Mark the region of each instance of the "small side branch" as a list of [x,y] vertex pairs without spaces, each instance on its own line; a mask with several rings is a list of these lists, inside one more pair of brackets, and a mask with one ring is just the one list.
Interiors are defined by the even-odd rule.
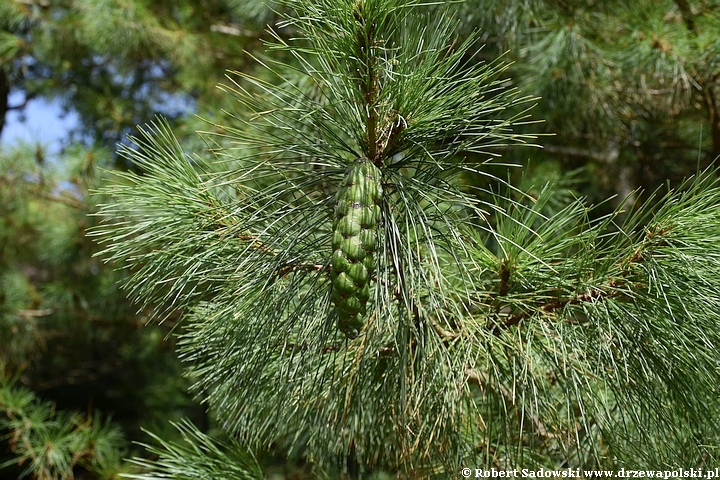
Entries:
[[[292,273],[300,271],[315,271],[319,272],[328,269],[326,265],[315,263],[292,263],[276,268],[273,273],[275,278],[282,278]],[[241,241],[247,243],[247,248],[266,255],[270,257],[278,257],[278,252],[261,240],[257,235],[249,234],[238,234],[234,236]],[[214,226],[217,231],[227,228],[227,225],[214,224]]]
[[504,297],[508,295],[510,288],[510,270],[507,260],[503,260],[501,264],[500,275],[499,295]]
[[43,317],[51,315],[54,313],[54,310],[50,308],[46,309],[39,309],[41,310],[33,309],[35,310],[27,309],[17,310],[16,312],[19,316],[28,318],[33,317]]
[[276,270],[275,275],[278,277],[283,277],[291,273],[298,271],[321,271],[327,268],[325,265],[317,264],[307,264],[302,263],[298,264],[293,264],[287,265]]
[[[646,230],[644,238],[636,247],[630,255],[620,261],[617,265],[620,271],[617,277],[610,279],[606,286],[596,288],[586,292],[540,304],[538,308],[526,310],[511,314],[501,323],[490,323],[487,327],[492,333],[497,334],[502,330],[515,326],[536,314],[553,315],[569,306],[590,303],[594,303],[624,296],[626,292],[620,287],[640,287],[628,278],[632,271],[632,265],[642,262],[652,247],[667,246],[665,236],[672,231],[668,225],[659,224],[652,226]],[[501,284],[503,279],[501,271]]]
[[[283,350],[305,351],[319,348],[306,344],[300,344],[290,342],[283,344]],[[319,349],[321,353],[325,354],[345,350],[344,345],[338,344],[331,344],[323,347]]]
[[19,104],[10,106],[10,105],[7,106],[7,110],[10,111],[17,110],[21,110],[25,108],[28,104],[32,97],[31,95],[27,95],[24,100],[20,103]]
[[[306,351],[315,349],[324,354],[339,352],[347,352],[347,344],[332,344],[326,345],[320,348],[311,346],[307,344],[300,344],[289,342],[282,345],[284,351],[289,350]],[[391,346],[386,346],[381,348],[377,351],[377,355],[381,357],[390,357],[396,353],[395,347]]]
[[[543,304],[539,309],[532,311],[525,311],[511,315],[502,324],[494,324],[491,329],[492,333],[497,334],[502,330],[515,326],[537,313],[542,313],[547,315],[551,315],[566,308],[571,305],[577,305],[585,303],[592,303],[621,296],[621,291],[613,289],[607,292],[600,289],[594,289],[587,293],[563,299],[559,299],[554,301]],[[615,288],[619,284],[616,280],[612,280],[609,285],[610,288]]]

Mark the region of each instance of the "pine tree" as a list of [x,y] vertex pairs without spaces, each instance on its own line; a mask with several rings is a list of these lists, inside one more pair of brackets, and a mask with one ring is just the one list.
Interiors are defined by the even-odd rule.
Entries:
[[[0,134],[8,111],[22,111],[30,100],[37,99],[57,100],[65,109],[78,115],[81,124],[73,136],[84,142],[95,142],[109,147],[120,141],[140,123],[152,117],[152,112],[161,112],[169,119],[181,118],[191,109],[205,110],[216,102],[215,84],[222,79],[226,68],[245,68],[239,61],[243,49],[256,49],[263,29],[257,22],[269,17],[259,1],[213,0],[199,3],[192,1],[147,1],[67,0],[50,2],[43,0],[5,0],[0,3]],[[23,95],[24,101],[9,102],[10,93]],[[195,100],[202,92],[202,101]]]
[[[116,479],[119,473],[133,470],[121,460],[128,447],[118,426],[98,415],[90,416],[75,412],[57,411],[54,404],[40,401],[31,391],[0,379],[0,431],[8,444],[7,452],[3,452],[0,465],[4,478],[14,475],[18,478],[31,477],[40,480],[64,480],[89,475],[93,478]],[[10,459],[5,458],[9,452]]]
[[[98,186],[101,168],[112,164],[111,152],[101,149],[68,148],[60,163],[40,146],[20,145],[0,151],[0,478],[17,478],[21,473],[36,478],[56,479],[77,477],[111,478],[125,467],[121,460],[129,445],[122,437],[141,438],[140,425],[165,425],[168,419],[186,416],[204,417],[186,392],[189,383],[181,378],[181,367],[171,346],[162,338],[170,332],[169,326],[142,328],[144,312],[138,312],[116,284],[123,274],[93,257],[98,247],[84,232],[96,219],[89,216],[98,200],[87,191]],[[113,423],[103,420],[112,415]]]
[[710,164],[720,153],[720,104],[717,100],[720,86],[720,44],[717,33],[720,29],[720,3],[714,0],[607,1],[581,0],[572,1],[544,0],[467,0],[460,5],[464,33],[478,27],[487,43],[484,53],[489,56],[507,53],[506,58],[514,63],[507,73],[521,88],[543,98],[534,114],[547,121],[540,129],[554,135],[543,143],[544,149],[529,153],[517,151],[512,158],[524,162],[530,154],[536,164],[559,160],[566,170],[583,166],[587,172],[585,192],[592,192],[598,202],[610,193],[618,193],[620,202],[639,186],[653,190],[670,178],[674,183]]
[[[141,438],[140,426],[163,430],[169,418],[192,417],[206,428],[206,418],[191,399],[171,342],[162,341],[170,330],[169,324],[142,329],[146,312],[136,310],[115,283],[122,274],[93,256],[98,247],[84,233],[95,219],[87,216],[99,200],[88,192],[100,182],[100,169],[112,167],[116,158],[110,152],[116,142],[154,110],[171,117],[184,116],[198,91],[203,91],[204,108],[213,103],[214,84],[221,78],[228,58],[238,58],[242,49],[259,43],[260,30],[244,21],[259,9],[250,2],[163,2],[129,1],[125,2],[4,0],[0,2],[0,134],[10,111],[21,115],[31,100],[52,99],[80,117],[79,127],[62,141],[60,153],[40,139],[36,145],[0,143],[0,398],[0,415],[9,421],[0,421],[0,477],[14,477],[22,473],[40,478],[99,477],[112,477],[112,468],[95,468],[95,451],[85,441],[104,444],[97,454],[106,458],[113,448],[111,466],[119,468],[122,452],[116,438],[120,426],[126,437]],[[92,428],[101,415],[113,416],[113,425],[107,428]],[[31,397],[40,399],[27,410],[15,403]],[[88,417],[75,414],[74,410],[88,411]]]
[[253,458],[238,447],[261,453],[272,445],[316,465],[319,474],[359,476],[378,468],[406,478],[457,476],[461,466],[493,467],[602,468],[711,467],[717,460],[718,431],[717,360],[720,260],[714,252],[720,242],[720,190],[714,170],[706,172],[638,206],[622,205],[608,215],[596,215],[593,207],[567,193],[565,182],[539,183],[530,176],[517,183],[496,153],[499,147],[534,141],[520,132],[528,120],[525,110],[532,100],[506,85],[502,63],[477,61],[478,35],[459,41],[453,11],[411,0],[303,0],[286,2],[295,10],[281,25],[291,33],[275,37],[254,75],[236,72],[226,90],[236,102],[204,138],[211,149],[189,156],[162,120],[143,130],[134,147],[120,150],[144,174],[120,173],[104,192],[114,198],[100,210],[105,222],[96,232],[110,256],[131,272],[125,288],[143,305],[156,304],[158,321],[181,309],[186,330],[178,341],[195,389],[233,442],[227,452],[188,425],[182,426],[187,446],[161,442],[153,472],[135,478],[225,478],[254,473]]

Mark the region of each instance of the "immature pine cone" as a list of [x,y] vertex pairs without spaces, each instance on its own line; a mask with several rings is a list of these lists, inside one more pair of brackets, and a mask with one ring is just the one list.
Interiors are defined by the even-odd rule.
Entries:
[[356,337],[365,324],[366,306],[370,297],[370,279],[375,267],[374,255],[377,243],[377,228],[381,219],[380,205],[382,201],[381,172],[371,161],[363,157],[352,163],[347,169],[342,183],[337,193],[332,245],[333,251],[331,262],[332,300],[338,312],[338,328],[351,338]]

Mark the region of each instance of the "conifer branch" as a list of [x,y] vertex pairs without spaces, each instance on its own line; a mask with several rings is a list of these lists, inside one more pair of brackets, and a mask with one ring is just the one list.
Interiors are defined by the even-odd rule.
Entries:
[[[246,242],[246,248],[253,250],[271,257],[276,257],[282,253],[276,249],[269,246],[256,235],[241,233],[233,236],[242,242]],[[278,278],[284,277],[291,273],[298,271],[315,271],[319,272],[328,269],[327,265],[313,263],[293,262],[276,269],[273,275]],[[226,223],[219,223],[215,225],[215,229],[220,232],[221,237],[224,235],[224,231],[231,226]]]
[[[648,206],[634,209],[619,227],[619,211],[592,221],[595,211],[571,192],[514,186],[495,174],[504,166],[488,164],[488,150],[533,138],[512,132],[527,112],[509,113],[525,100],[498,79],[504,66],[472,63],[476,36],[457,44],[456,23],[410,0],[303,0],[291,3],[299,12],[287,20],[300,40],[278,36],[271,49],[284,51],[293,64],[260,59],[257,73],[241,75],[232,91],[239,105],[216,138],[218,162],[202,158],[191,164],[166,131],[130,157],[148,171],[144,177],[123,177],[128,186],[117,189],[119,206],[106,207],[104,215],[138,220],[140,227],[116,220],[117,235],[105,226],[112,257],[132,266],[145,261],[130,286],[137,299],[161,300],[189,311],[180,353],[192,363],[197,390],[218,415],[227,434],[259,448],[281,442],[325,468],[352,457],[369,470],[378,466],[398,475],[457,470],[461,462],[477,462],[472,453],[481,436],[494,456],[478,460],[506,465],[595,461],[599,458],[625,458],[635,439],[649,437],[668,447],[662,453],[642,452],[647,462],[677,447],[659,440],[668,429],[679,432],[683,446],[718,415],[686,394],[690,387],[706,399],[716,394],[717,282],[720,260],[705,251],[718,243],[718,186],[705,178]],[[348,292],[360,284],[374,287],[361,302],[357,291],[340,300],[359,300],[350,314],[368,316],[354,336],[338,330],[343,304],[332,297],[337,290],[325,279],[327,251],[372,253],[373,268],[357,263]],[[343,234],[334,223],[332,197],[336,190],[348,194],[346,206],[378,206],[381,220],[348,221]],[[582,65],[594,47],[575,24],[540,45],[552,53],[572,47]],[[367,201],[360,195],[382,177],[382,199]],[[569,321],[526,321],[572,314],[583,328],[574,328]],[[377,237],[360,239],[366,224],[377,228]],[[349,181],[343,172],[364,172],[367,165],[372,173]],[[603,71],[574,72],[582,82]],[[331,245],[353,239],[341,248]]]
[[292,272],[301,270],[312,271],[322,271],[328,268],[326,265],[298,263],[294,264],[287,265],[279,269],[276,274],[279,277],[283,277]]
[[586,303],[593,303],[619,297],[625,294],[615,288],[620,285],[614,280],[610,280],[607,289],[594,289],[588,292],[571,297],[557,300],[539,305],[538,310],[530,311],[526,311],[508,316],[501,324],[494,322],[488,323],[488,327],[492,333],[497,335],[501,330],[513,327],[519,325],[522,321],[530,318],[539,313],[551,316],[559,311],[563,311],[566,307]]
[[355,9],[353,13],[356,23],[357,34],[356,39],[357,70],[360,88],[364,102],[363,109],[366,116],[365,124],[367,137],[366,144],[367,151],[366,156],[378,166],[382,164],[383,158],[378,158],[377,141],[377,96],[379,86],[377,76],[377,61],[374,50],[376,41],[375,26],[372,22],[368,23],[363,11],[364,4],[362,0],[358,0],[355,5]]
[[[569,306],[600,302],[625,297],[632,291],[647,286],[631,281],[626,277],[632,274],[632,265],[642,262],[651,251],[651,247],[661,247],[667,245],[667,241],[663,237],[670,233],[670,226],[654,225],[647,229],[644,237],[634,250],[632,254],[617,263],[619,269],[622,276],[610,279],[604,287],[596,287],[587,292],[564,298],[540,304],[536,309],[519,312],[508,316],[500,324],[495,321],[488,322],[488,327],[492,333],[497,335],[502,330],[515,326],[539,313],[550,316],[563,311]],[[501,284],[499,296],[505,296],[509,293],[507,289],[503,290],[503,285],[507,285],[509,278],[509,273],[503,261],[501,272]]]

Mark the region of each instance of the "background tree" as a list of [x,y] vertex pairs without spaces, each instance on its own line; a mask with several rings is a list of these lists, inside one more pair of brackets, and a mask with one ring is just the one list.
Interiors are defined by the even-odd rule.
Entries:
[[[448,11],[400,0],[290,1],[296,12],[282,24],[294,34],[276,37],[254,75],[239,72],[228,90],[237,106],[204,137],[215,151],[187,155],[164,122],[154,124],[121,153],[146,174],[124,173],[103,191],[114,199],[101,210],[108,223],[96,230],[112,258],[133,269],[125,286],[143,305],[158,304],[157,319],[185,310],[180,348],[200,394],[226,434],[258,452],[273,444],[333,475],[383,468],[403,477],[456,475],[461,465],[605,468],[708,467],[716,463],[718,300],[714,292],[720,264],[708,250],[720,242],[716,173],[708,172],[636,208],[621,220],[622,205],[607,215],[598,214],[561,183],[538,182],[531,172],[517,182],[492,155],[502,147],[533,140],[522,129],[527,101],[501,79],[502,65],[477,62],[478,36],[456,41],[457,23]],[[219,476],[241,469],[251,475],[254,467],[226,470],[222,455],[205,436],[187,434],[187,448],[164,442],[154,473],[136,478]]]
[[508,73],[522,89],[542,97],[535,115],[547,121],[535,131],[553,134],[543,142],[543,151],[518,153],[512,157],[524,162],[530,154],[535,164],[560,160],[563,170],[585,167],[585,191],[598,201],[613,193],[619,193],[619,202],[640,186],[652,191],[669,179],[675,182],[707,165],[720,154],[720,129],[717,94],[720,79],[719,58],[720,5],[717,1],[667,0],[655,2],[522,0],[512,1],[470,0],[461,4],[464,32],[480,27],[485,48],[485,56],[491,58],[508,51],[506,59],[514,61]]
[[[139,438],[141,425],[164,429],[169,418],[177,420],[188,415],[204,425],[205,419],[186,392],[188,382],[182,379],[172,342],[165,341],[170,326],[143,328],[148,312],[138,312],[116,285],[123,276],[94,256],[98,247],[85,236],[85,230],[96,222],[90,215],[98,198],[90,196],[89,189],[98,187],[100,167],[113,164],[108,150],[75,147],[62,154],[63,163],[42,159],[43,148],[21,145],[0,152],[0,408],[4,419],[0,424],[4,447],[0,452],[0,469],[22,463],[16,474],[25,471],[40,478],[69,478],[74,469],[88,468],[98,476],[112,476],[109,472],[120,467],[123,448],[119,426],[130,437]],[[96,409],[113,415],[115,424],[106,426]],[[65,409],[89,412],[85,416],[60,412]],[[100,442],[97,459],[90,444]],[[12,471],[3,470],[3,475],[12,476]],[[56,448],[55,456],[45,451]],[[39,395],[43,400],[31,400]]]
[[[71,0],[55,2],[24,0],[5,0],[0,7],[0,133],[8,109],[22,109],[28,100],[40,98],[61,100],[64,107],[79,114],[81,125],[75,133],[76,139],[112,146],[159,111],[167,118],[180,118],[194,109],[204,111],[218,99],[214,87],[223,77],[226,67],[244,68],[242,51],[258,44],[265,20],[272,20],[260,2],[216,1],[202,2],[151,1],[133,0],[124,2]],[[25,101],[18,105],[9,105],[8,97],[13,91],[24,94]]]
[[[166,420],[191,417],[205,430],[209,421],[192,400],[174,352],[174,340],[165,340],[175,321],[144,329],[148,313],[130,305],[116,283],[123,276],[94,256],[98,249],[85,236],[85,230],[96,222],[92,214],[99,199],[89,193],[101,183],[99,169],[116,167],[115,143],[157,111],[172,119],[177,131],[194,131],[193,111],[212,112],[218,98],[215,87],[229,65],[244,69],[242,50],[256,47],[266,21],[272,21],[274,13],[258,2],[108,2],[7,0],[0,3],[0,131],[5,124],[8,112],[23,112],[30,101],[59,100],[66,111],[78,113],[81,124],[62,144],[58,154],[48,144],[2,146],[0,157],[0,364],[2,411],[9,419],[0,425],[3,441],[0,456],[2,475],[15,476],[21,473],[41,478],[63,478],[73,476],[110,477],[126,467],[118,463],[129,446],[119,439],[118,426],[127,438],[142,439],[141,425],[172,439],[180,434]],[[114,424],[105,428],[98,411],[112,415]],[[87,447],[86,439],[103,444],[97,451]],[[55,450],[55,457],[41,454]],[[21,98],[11,105],[10,96]]]
[[[64,478],[80,471],[97,476],[110,476],[109,470],[89,467],[99,459],[83,443],[84,435],[99,435],[90,440],[108,440],[97,454],[105,458],[114,447],[112,462],[119,462],[125,445],[117,441],[119,425],[129,437],[140,438],[140,424],[158,431],[168,428],[167,420],[189,415],[203,425],[207,422],[190,398],[170,341],[164,341],[171,325],[143,329],[147,312],[138,312],[115,286],[121,275],[94,257],[98,249],[85,236],[97,199],[88,192],[99,185],[99,169],[115,165],[114,143],[157,110],[176,120],[193,108],[204,108],[193,100],[202,90],[205,105],[212,105],[214,87],[224,71],[215,67],[219,59],[237,57],[242,48],[257,42],[260,30],[255,24],[239,27],[236,20],[250,18],[252,4],[241,6],[227,2],[199,5],[193,3],[53,1],[0,1],[0,133],[10,110],[20,112],[34,99],[60,100],[65,109],[79,114],[81,124],[56,155],[47,144],[4,146],[0,152],[0,375],[8,422],[0,424],[0,435],[13,441],[4,442],[0,459],[4,475],[25,473],[43,478]],[[100,416],[94,409],[113,414],[116,424],[110,428],[90,428]],[[54,412],[64,409],[89,411],[89,417]],[[54,444],[59,445],[56,457],[41,454]],[[10,104],[10,95],[25,97],[19,104]],[[33,404],[31,391],[45,400]]]

